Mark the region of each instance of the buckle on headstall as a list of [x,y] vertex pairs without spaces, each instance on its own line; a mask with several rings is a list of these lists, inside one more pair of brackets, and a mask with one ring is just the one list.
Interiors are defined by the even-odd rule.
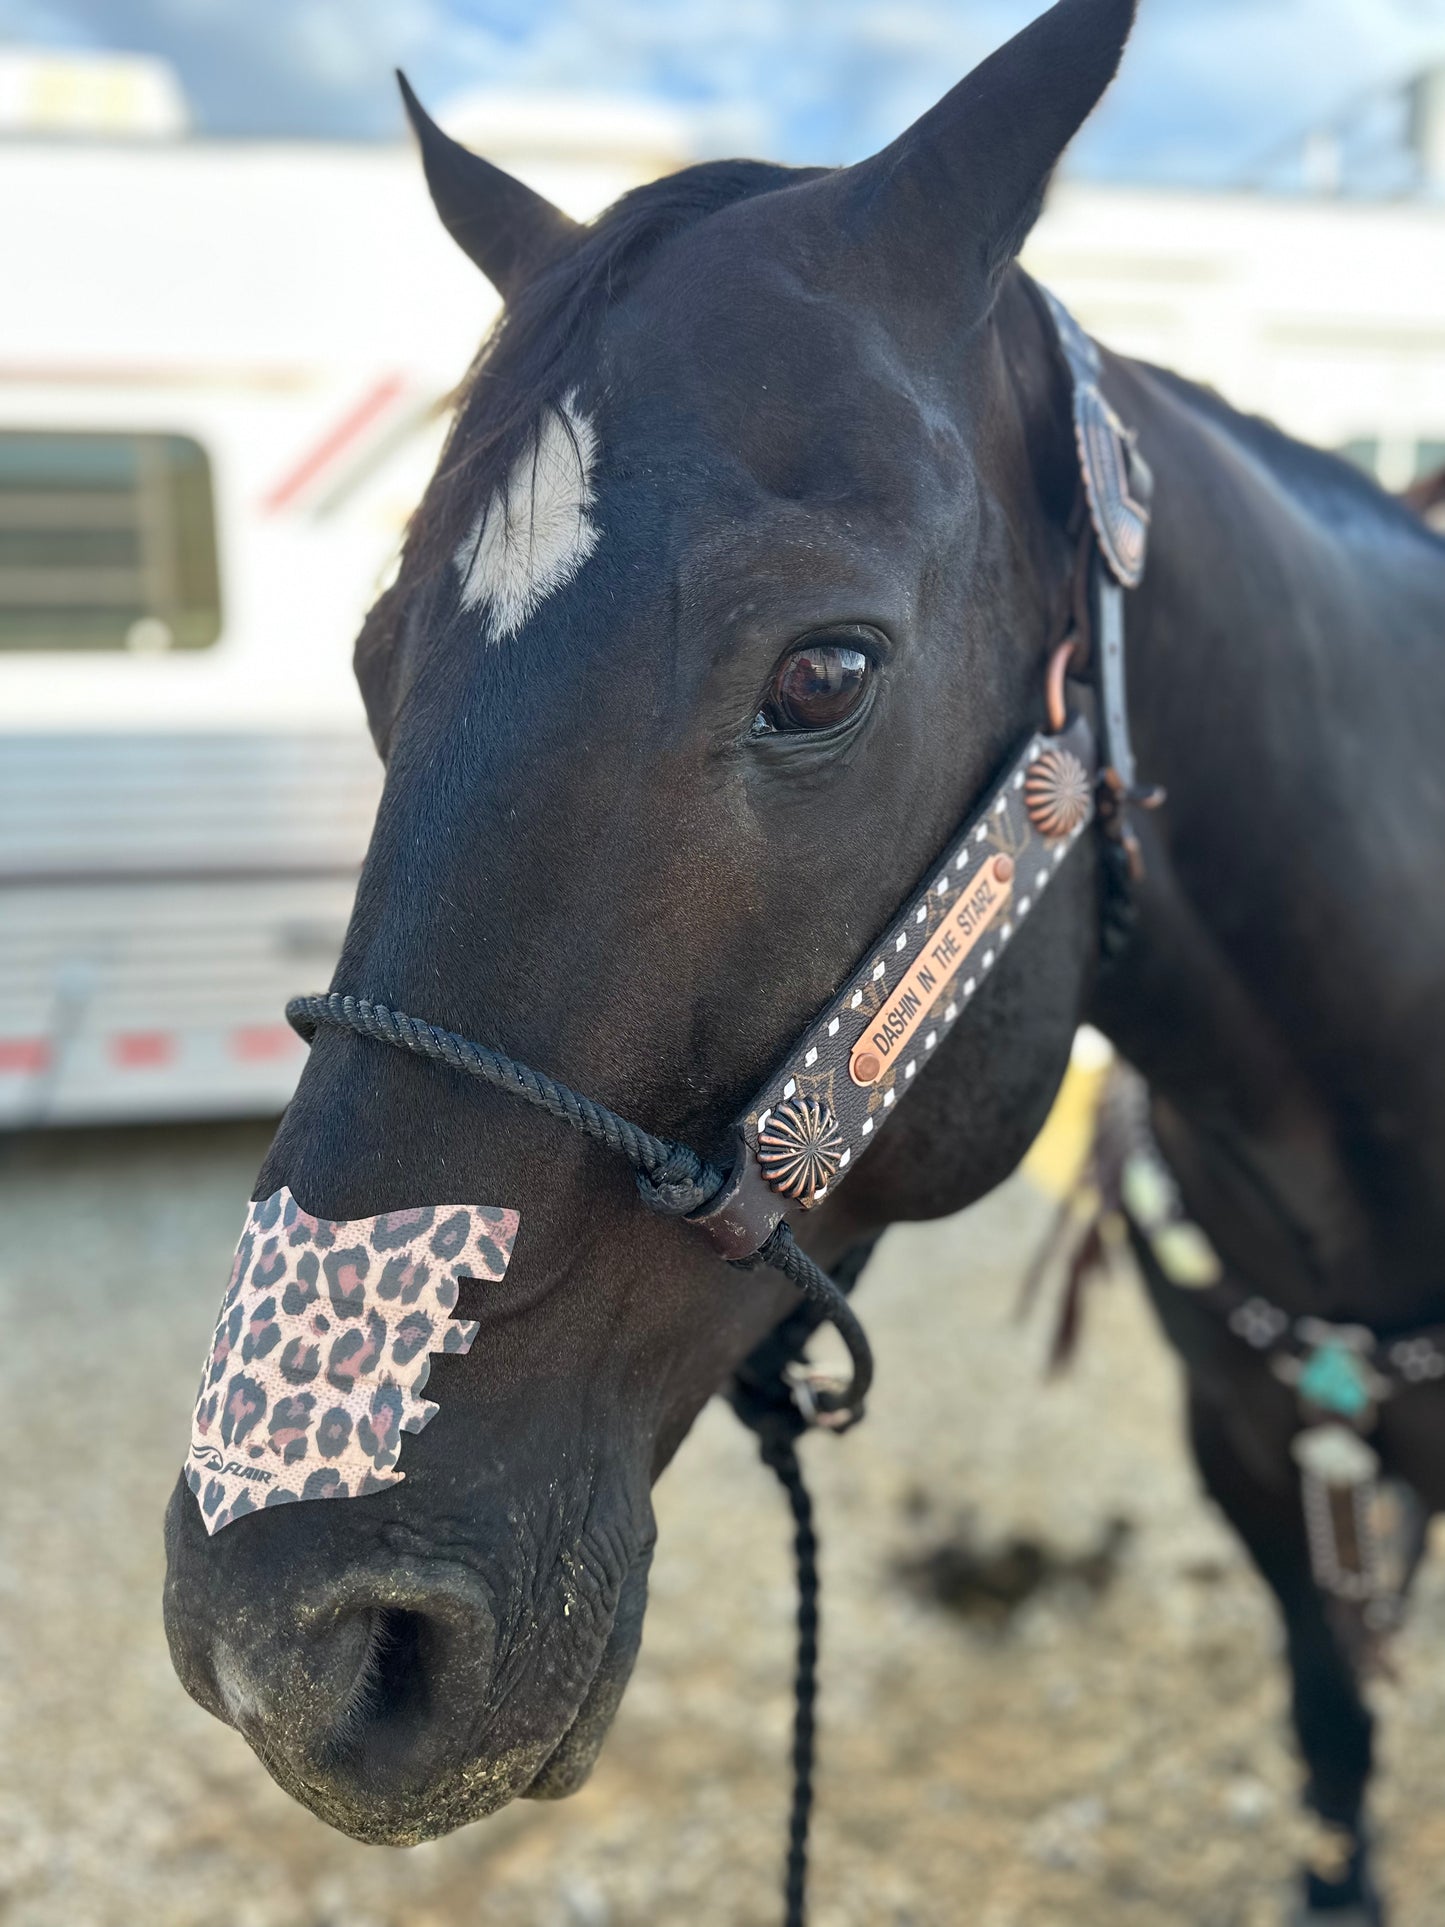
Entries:
[[1130,817],[1130,808],[1157,809],[1167,800],[1167,793],[1161,785],[1126,785],[1117,768],[1111,765],[1101,770],[1099,780],[1099,822],[1104,833],[1124,851],[1130,881],[1136,883],[1144,876],[1145,870],[1142,847]]
[[[1142,853],[1129,817],[1129,808],[1157,809],[1167,798],[1162,786],[1142,785],[1133,779],[1133,759],[1124,704],[1122,651],[1120,647],[1112,675],[1106,678],[1101,651],[1099,679],[1103,727],[1103,760],[1095,782],[1100,826],[1125,852],[1131,878],[1136,881],[1143,873]],[[1050,731],[1057,737],[1065,730],[1068,717],[1065,683],[1071,672],[1082,670],[1089,653],[1087,642],[1076,626],[1052,652],[1046,676],[1046,712]],[[1116,583],[1108,582],[1106,587],[1122,602],[1122,593]],[[1098,572],[1102,567],[1096,554],[1092,567]],[[1126,777],[1119,765],[1121,759],[1130,776]],[[1122,605],[1119,624],[1122,635]]]

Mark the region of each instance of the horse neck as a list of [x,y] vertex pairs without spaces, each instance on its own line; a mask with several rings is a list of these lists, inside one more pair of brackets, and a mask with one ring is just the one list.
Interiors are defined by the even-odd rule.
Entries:
[[[1445,1025],[1421,1040],[1426,1060],[1402,1081],[1399,1061],[1412,1040],[1389,1017],[1408,1008],[1445,949],[1437,854],[1445,844],[1445,796],[1422,808],[1420,769],[1431,765],[1420,706],[1445,714],[1445,652],[1427,638],[1445,604],[1445,551],[1382,501],[1183,384],[1126,363],[1111,363],[1105,383],[1159,478],[1148,574],[1128,609],[1130,709],[1142,777],[1165,784],[1170,801],[1148,825],[1137,934],[1126,956],[1101,977],[1094,1017],[1144,1075],[1197,1152],[1210,1145],[1248,1181],[1216,1188],[1290,1229],[1270,1248],[1272,1265],[1296,1263],[1301,1287],[1347,1303],[1418,1305],[1427,1271],[1412,1258],[1426,1232],[1445,1231],[1445,1141],[1434,1091],[1445,1071]],[[1393,943],[1391,899],[1433,869],[1437,886],[1407,937]]]

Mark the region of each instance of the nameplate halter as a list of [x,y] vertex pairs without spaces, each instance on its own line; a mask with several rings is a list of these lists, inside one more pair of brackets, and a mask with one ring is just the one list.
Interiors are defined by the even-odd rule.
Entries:
[[737,1156],[727,1189],[695,1218],[723,1255],[736,1260],[756,1250],[792,1204],[811,1210],[833,1193],[869,1149],[956,1023],[961,1020],[1069,852],[1095,819],[1102,789],[1111,830],[1137,871],[1139,855],[1127,814],[1129,803],[1148,799],[1137,787],[1127,716],[1123,593],[1143,580],[1153,480],[1130,435],[1100,392],[1100,352],[1055,298],[1043,290],[1072,379],[1074,431],[1093,541],[1089,575],[1092,672],[1097,685],[1100,739],[1084,716],[1066,714],[1062,684],[1078,646],[1068,641],[1053,655],[1048,683],[1049,733],[1033,733],[846,983],[800,1037],[736,1122]]

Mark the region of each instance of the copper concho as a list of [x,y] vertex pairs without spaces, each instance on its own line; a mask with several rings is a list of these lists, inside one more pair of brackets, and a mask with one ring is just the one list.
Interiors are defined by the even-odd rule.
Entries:
[[776,1192],[810,1206],[839,1169],[844,1143],[832,1110],[817,1098],[795,1097],[776,1106],[759,1135],[759,1163],[767,1183]]
[[1083,763],[1071,751],[1056,748],[1045,751],[1031,767],[1027,775],[1024,794],[1027,812],[1035,828],[1046,838],[1056,840],[1070,834],[1082,824],[1088,815],[1090,803],[1090,786],[1088,773]]

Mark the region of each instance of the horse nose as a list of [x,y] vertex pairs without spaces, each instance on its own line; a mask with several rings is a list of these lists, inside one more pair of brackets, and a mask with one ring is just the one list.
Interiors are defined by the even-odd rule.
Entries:
[[384,1578],[357,1572],[313,1599],[222,1598],[199,1616],[168,1599],[167,1622],[178,1670],[195,1698],[242,1733],[286,1790],[353,1837],[397,1844],[419,1837],[424,1817],[460,1775],[472,1753],[489,1701],[496,1642],[495,1622],[482,1587],[466,1572],[388,1572]]
[[456,1775],[468,1757],[488,1702],[496,1628],[490,1610],[468,1582],[452,1578],[407,1583],[390,1576],[386,1583],[346,1587],[343,1597],[303,1609],[293,1631],[278,1628],[240,1652],[221,1630],[213,1636],[213,1668],[228,1716],[283,1781],[325,1817],[357,1837],[397,1842],[412,1836],[417,1816]]

